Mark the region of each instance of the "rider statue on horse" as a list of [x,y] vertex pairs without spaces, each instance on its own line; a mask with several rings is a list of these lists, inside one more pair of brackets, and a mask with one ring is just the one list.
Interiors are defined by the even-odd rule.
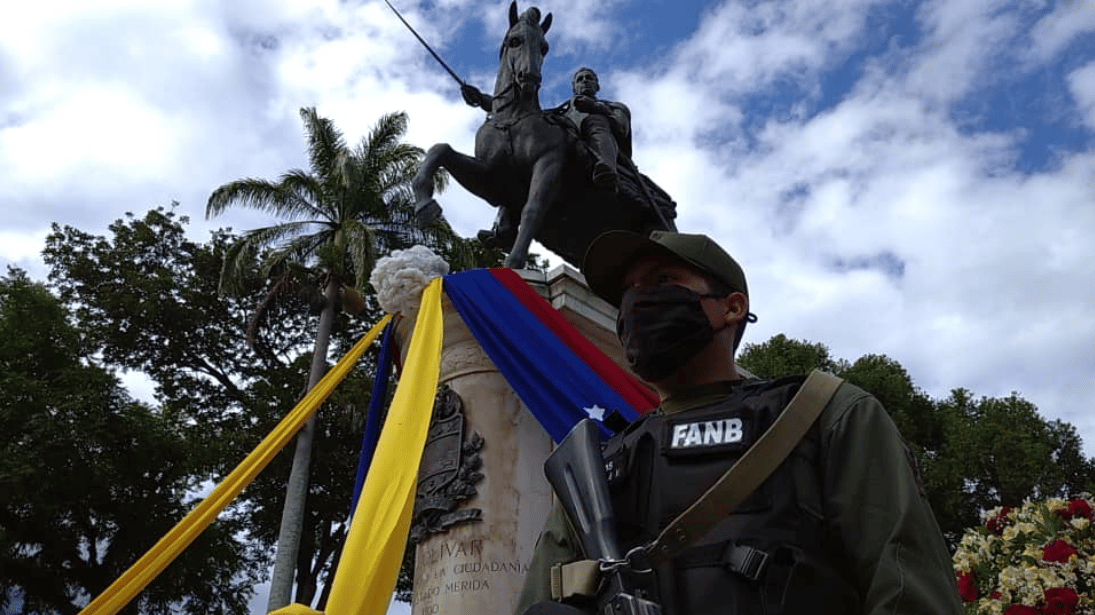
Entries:
[[[617,157],[621,155],[631,158],[631,114],[627,106],[622,103],[595,98],[600,89],[598,76],[591,68],[581,67],[575,74],[572,80],[573,97],[559,106],[546,112],[560,116],[569,122],[568,126],[585,146],[593,158],[591,181],[597,188],[616,191],[618,187]],[[473,86],[465,84],[462,88],[462,95],[469,105],[491,111],[492,97],[484,94]]]
[[447,144],[434,145],[427,153],[413,181],[419,218],[425,222],[441,214],[433,195],[433,176],[439,168],[445,168],[461,185],[499,209],[493,228],[478,234],[483,242],[509,251],[505,265],[516,269],[525,266],[531,241],[535,239],[573,265],[579,266],[589,243],[603,231],[625,229],[645,234],[655,230],[674,230],[675,202],[662,190],[637,170],[631,160],[630,110],[621,103],[596,98],[600,85],[596,74],[589,68],[578,69],[572,82],[574,96],[557,108],[542,111],[539,100],[542,61],[549,48],[544,36],[551,25],[552,15],[540,20],[540,11],[533,6],[519,15],[514,1],[509,8],[510,26],[500,48],[500,65],[493,96],[461,82],[461,92],[467,104],[487,110],[488,116],[476,135],[475,157],[456,152]]

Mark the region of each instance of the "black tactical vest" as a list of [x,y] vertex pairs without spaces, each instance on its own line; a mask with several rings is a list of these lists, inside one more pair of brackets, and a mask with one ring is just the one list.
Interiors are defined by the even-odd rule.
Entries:
[[[661,604],[666,615],[859,614],[862,602],[851,582],[851,569],[839,541],[828,533],[823,519],[818,460],[818,429],[816,423],[798,447],[729,518],[672,561],[648,576],[647,591]],[[715,405],[671,415],[653,414],[644,417],[607,442],[604,454],[616,516],[618,536],[625,551],[652,540],[667,524],[693,503],[756,441],[789,402],[803,381],[802,376],[771,381],[746,380],[726,384],[726,398]]]

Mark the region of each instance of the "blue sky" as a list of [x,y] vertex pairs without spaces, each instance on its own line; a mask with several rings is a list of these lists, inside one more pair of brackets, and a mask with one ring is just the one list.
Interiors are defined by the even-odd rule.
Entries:
[[[960,386],[989,397],[1017,393],[1080,429],[1088,455],[1095,455],[1095,174],[1095,3],[1085,0],[788,0],[673,2],[669,0],[571,0],[537,5],[554,16],[541,99],[546,107],[566,100],[573,69],[586,64],[600,73],[603,94],[632,108],[636,164],[677,200],[680,230],[709,232],[743,263],[750,280],[752,309],[760,318],[745,341],[761,342],[777,333],[826,344],[841,358],[884,353],[904,364],[917,384],[937,398]],[[483,113],[464,105],[454,84],[380,1],[166,0],[162,2],[57,0],[9,7],[0,29],[0,265],[15,264],[44,279],[39,252],[52,221],[99,233],[127,211],[139,212],[177,200],[199,239],[218,226],[250,229],[267,221],[243,211],[204,222],[204,203],[215,186],[245,176],[271,177],[306,164],[298,108],[314,105],[355,141],[386,111],[410,113],[409,141],[425,147],[440,141],[469,152]],[[392,1],[463,77],[485,90],[492,86],[508,3],[468,0]],[[453,227],[468,236],[489,225],[495,212],[455,186],[439,198]]]

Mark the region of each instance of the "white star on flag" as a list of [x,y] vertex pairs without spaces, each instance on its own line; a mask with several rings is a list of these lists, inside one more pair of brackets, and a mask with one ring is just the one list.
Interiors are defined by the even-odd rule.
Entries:
[[599,421],[603,421],[605,410],[598,405],[594,404],[593,406],[589,407],[583,409],[589,416],[592,419]]

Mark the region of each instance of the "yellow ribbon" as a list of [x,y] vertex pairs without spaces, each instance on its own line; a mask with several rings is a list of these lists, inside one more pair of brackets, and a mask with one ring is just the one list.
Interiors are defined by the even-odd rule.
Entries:
[[392,597],[409,532],[420,460],[424,448],[439,376],[443,329],[441,306],[442,279],[437,278],[425,289],[403,372],[384,425],[351,525],[335,575],[326,611],[328,615],[384,615]]
[[293,604],[274,611],[268,615],[382,615],[387,611],[396,582],[410,526],[419,464],[430,422],[432,402],[438,382],[443,328],[441,309],[441,278],[435,280],[425,289],[403,372],[384,425],[349,531],[336,571],[325,613],[300,604]]
[[[258,446],[196,507],[120,577],[81,611],[79,615],[115,615],[183,551],[283,448],[333,390],[345,377],[371,343],[389,322],[391,315],[382,318],[306,395]],[[436,387],[436,367],[434,381]]]

